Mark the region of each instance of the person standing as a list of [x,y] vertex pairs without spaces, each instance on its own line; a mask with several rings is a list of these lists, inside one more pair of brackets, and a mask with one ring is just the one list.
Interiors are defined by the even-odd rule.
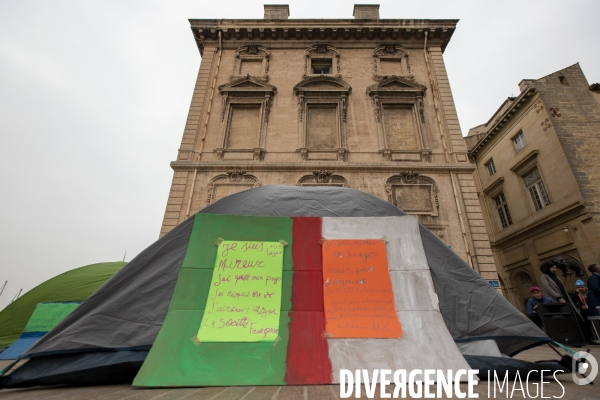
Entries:
[[539,267],[542,273],[541,280],[541,286],[544,292],[549,296],[554,299],[555,302],[566,303],[568,298],[568,294],[563,284],[560,280],[556,274],[557,268],[554,262],[551,260],[544,263]]
[[588,318],[593,319],[600,320],[600,310],[597,308],[600,307],[600,268],[597,264],[593,264],[588,267],[588,271],[591,272],[591,276],[588,279],[587,283],[588,293],[587,298],[588,310]]
[[571,299],[576,308],[583,319],[584,323],[584,334],[588,343],[596,345],[600,343],[594,340],[592,324],[591,320],[588,319],[588,313],[589,307],[587,297],[588,299],[588,289],[586,286],[584,280],[578,279],[575,284],[577,290],[571,295]]
[[593,338],[588,336],[586,333],[586,329],[585,322],[581,314],[575,311],[576,309],[575,305],[569,295],[564,285],[560,279],[556,274],[558,261],[554,258],[540,265],[540,269],[542,273],[541,280],[540,278],[542,289],[557,302],[569,304],[573,309],[574,316],[587,342],[593,341]]
[[551,297],[543,296],[542,292],[540,288],[536,286],[530,287],[531,298],[528,300],[526,308],[528,317],[541,329],[543,326],[541,318],[538,313],[539,309],[538,304],[550,304],[555,302]]

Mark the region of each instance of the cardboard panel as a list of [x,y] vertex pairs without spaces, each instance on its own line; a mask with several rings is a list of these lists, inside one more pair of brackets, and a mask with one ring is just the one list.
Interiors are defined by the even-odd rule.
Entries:
[[437,295],[434,288],[430,272],[423,270],[415,271],[391,271],[390,274],[394,295],[396,310],[401,311],[439,311],[439,304]]
[[277,342],[233,343],[197,343],[196,335],[204,310],[170,310],[154,345],[134,381],[132,386],[180,386],[279,385],[284,385],[285,363],[289,333],[288,328],[290,321],[287,313],[281,314],[280,325],[281,340]]
[[333,370],[334,383],[338,383],[340,369],[389,369],[393,370],[402,369],[468,369],[469,367],[451,337],[440,313],[435,306],[438,300],[434,291],[416,220],[411,217],[384,217],[380,218],[324,218],[322,228],[324,239],[361,239],[382,238],[388,240],[386,247],[395,302],[403,330],[403,337],[399,339],[328,339],[329,354]]
[[[324,310],[323,293],[322,285],[323,283],[322,271],[295,271],[293,275],[293,285],[292,283],[293,298],[290,309],[294,311],[318,311],[322,312]],[[282,297],[282,308],[283,310],[285,300]]]
[[292,219],[287,217],[264,217],[202,214],[196,214],[187,252],[181,268],[193,268],[214,269],[214,263],[217,253],[217,247],[216,243],[218,239],[230,240],[269,241],[279,242],[283,240],[289,244],[284,249],[284,261],[283,270],[292,270],[292,259],[291,255],[292,241]]
[[293,230],[294,242],[292,247],[294,267],[294,271],[322,271],[322,258],[321,247],[319,243],[322,237],[321,229],[322,225],[322,218],[316,217],[292,217],[293,223]]
[[[287,242],[283,255],[282,294],[282,308],[291,308],[292,268],[291,248],[292,244],[292,219],[285,217],[246,217],[223,215],[196,214],[191,237],[169,310],[160,332],[146,360],[134,381],[134,386],[215,386],[238,385],[281,385],[285,383],[286,359],[290,320],[287,313],[280,313],[279,338],[275,342],[227,343],[199,343],[196,336],[202,320],[203,309],[176,309],[196,307],[206,303],[208,288],[204,282],[211,280],[199,271],[187,271],[191,269],[206,269],[212,275],[217,253],[216,239]],[[203,281],[199,286],[197,280]]]
[[402,331],[395,308],[394,298],[386,254],[386,246],[383,240],[370,239],[360,240],[348,239],[344,240],[325,240],[322,245],[323,251],[323,293],[326,322],[326,330],[328,337],[345,338],[401,338]]
[[418,221],[413,216],[402,216],[400,217],[368,217],[346,218],[323,218],[322,234],[324,239],[346,239],[350,238],[361,239],[368,239],[379,238],[387,240],[387,254],[390,271],[421,270],[429,270],[419,231]]
[[325,328],[324,312],[297,312],[289,312],[290,320],[290,336],[287,355],[287,369],[285,377],[286,383],[292,385],[321,384],[327,384],[332,382],[332,367],[329,359],[328,344],[323,335]]
[[403,339],[327,339],[329,348],[329,355],[333,370],[333,383],[339,383],[339,369],[348,369],[353,371],[357,369],[366,369],[371,371],[375,369],[405,369],[409,371],[415,369],[435,369],[450,370],[466,369],[470,368],[455,344],[439,312],[435,311],[399,311],[399,317],[403,324]]

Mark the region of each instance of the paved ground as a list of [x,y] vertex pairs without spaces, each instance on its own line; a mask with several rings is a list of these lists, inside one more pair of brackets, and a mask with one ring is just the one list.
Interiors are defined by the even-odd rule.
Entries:
[[[150,389],[133,388],[128,385],[103,386],[76,388],[60,387],[0,390],[0,398],[4,400],[29,399],[66,400],[71,399],[126,400],[139,400],[143,399],[162,400],[187,399],[212,400],[335,400],[340,398],[339,385],[246,387],[225,387]],[[557,375],[560,385],[550,377],[543,386],[543,397],[548,398],[557,398],[579,400],[600,399],[600,377],[596,378],[595,385],[578,386],[573,383],[570,374]],[[518,390],[514,391],[512,395],[497,392],[495,397],[492,388],[488,397],[488,382],[482,381],[475,388],[475,393],[479,393],[479,398],[509,398],[519,399],[536,397],[541,399],[541,393],[536,394],[536,386],[529,382],[529,395]],[[542,346],[522,353],[515,358],[531,361],[556,359],[559,357],[547,346]],[[591,353],[600,361],[600,346],[590,346]],[[394,386],[388,386],[388,393],[392,392]],[[466,384],[462,384],[461,389],[466,392]],[[379,387],[374,398],[379,399]],[[366,398],[364,388],[362,392],[362,398]],[[1,369],[8,363],[4,362],[0,365]]]

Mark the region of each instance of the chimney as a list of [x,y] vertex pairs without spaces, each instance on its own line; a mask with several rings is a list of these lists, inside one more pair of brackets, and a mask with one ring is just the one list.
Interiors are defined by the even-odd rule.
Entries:
[[379,10],[380,4],[355,4],[354,6],[353,15],[355,19],[366,20],[379,20]]
[[274,5],[268,4],[270,5],[264,4],[264,20],[287,20],[289,16],[289,5],[285,4],[281,5]]

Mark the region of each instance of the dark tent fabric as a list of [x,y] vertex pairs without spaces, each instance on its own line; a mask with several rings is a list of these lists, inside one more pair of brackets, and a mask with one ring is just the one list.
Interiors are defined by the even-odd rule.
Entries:
[[[165,317],[187,246],[194,219],[190,218],[149,247],[99,289],[94,294],[27,352],[26,356],[33,358],[58,354],[114,350],[139,350],[141,354],[151,347]],[[495,339],[502,353],[513,354],[538,343],[551,340],[506,300],[480,276],[431,232],[421,225],[420,230],[423,244],[439,301],[440,310],[451,335],[457,341]],[[392,204],[366,193],[351,189],[335,187],[301,187],[274,185],[251,189],[231,195],[203,209],[201,213],[265,216],[376,217],[407,215]],[[43,371],[27,372],[22,367],[10,374],[22,384],[39,378]],[[110,363],[110,355],[103,362]],[[11,382],[2,382],[6,387]]]
[[555,372],[560,373],[572,372],[570,366],[562,364],[560,361],[546,361],[530,362],[507,357],[474,356],[466,355],[464,357],[470,367],[479,371],[478,377],[483,380],[494,380],[494,372],[501,381],[506,377],[512,382],[518,374],[520,379],[537,380],[543,380],[542,370],[546,379]]
[[74,386],[116,384],[131,383],[147,356],[147,351],[118,351],[116,352],[98,352],[74,354],[59,354],[47,357],[40,357],[31,359],[12,374],[6,376],[2,386],[14,388],[23,387],[58,385],[58,384]]

